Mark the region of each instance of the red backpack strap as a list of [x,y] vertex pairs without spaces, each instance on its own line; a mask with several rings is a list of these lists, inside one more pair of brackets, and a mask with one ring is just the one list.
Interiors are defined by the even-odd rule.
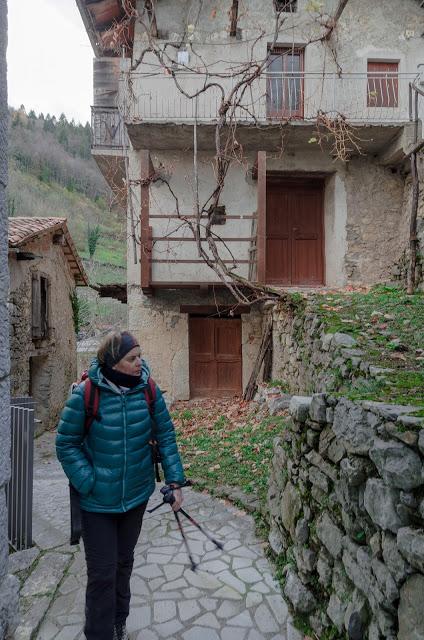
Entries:
[[161,456],[158,445],[156,435],[156,426],[154,418],[154,405],[157,395],[157,389],[156,384],[153,379],[149,376],[147,385],[144,390],[144,393],[152,423],[152,438],[150,442],[152,449],[152,455],[155,472],[156,481],[161,482],[159,467],[159,463],[161,462]]
[[147,386],[144,390],[144,394],[147,402],[150,415],[153,416],[154,408],[154,404],[156,400],[156,384],[153,379],[149,376]]
[[84,398],[85,416],[85,420],[84,427],[87,435],[92,423],[96,417],[98,413],[100,396],[100,392],[97,385],[93,384],[90,378],[87,378],[84,383]]

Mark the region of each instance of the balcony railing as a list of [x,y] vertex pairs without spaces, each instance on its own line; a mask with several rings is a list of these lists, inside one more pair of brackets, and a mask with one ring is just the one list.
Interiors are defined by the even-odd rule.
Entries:
[[102,107],[96,106],[91,108],[92,149],[123,149],[128,147],[127,135],[123,119],[118,109],[113,107]]
[[[321,111],[331,117],[341,116],[353,124],[386,124],[407,122],[410,118],[409,84],[417,78],[417,73],[354,73],[348,74],[299,72],[287,73],[266,72],[249,86],[237,90],[233,100],[237,107],[229,110],[228,115],[239,122],[266,124],[290,120],[314,122]],[[217,123],[222,94],[218,86],[213,86],[202,92],[195,98],[188,98],[179,90],[173,77],[169,75],[145,75],[135,72],[131,77],[133,99],[126,102],[130,105],[125,114],[126,121],[134,123],[141,122],[164,122],[187,123],[197,121],[201,123]],[[202,74],[188,73],[177,73],[176,78],[182,89],[191,97],[205,85],[205,78]],[[240,77],[221,78],[211,76],[209,81],[221,85],[227,97],[238,81]]]

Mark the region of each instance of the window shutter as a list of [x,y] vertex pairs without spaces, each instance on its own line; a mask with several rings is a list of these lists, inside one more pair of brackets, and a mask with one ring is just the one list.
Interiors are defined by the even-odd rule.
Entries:
[[49,283],[47,277],[40,277],[40,294],[41,298],[40,307],[40,323],[41,335],[43,338],[47,338],[49,333],[49,317],[48,294],[48,287]]
[[33,273],[32,276],[32,338],[37,339],[41,337],[41,307],[40,284],[40,277],[38,273]]

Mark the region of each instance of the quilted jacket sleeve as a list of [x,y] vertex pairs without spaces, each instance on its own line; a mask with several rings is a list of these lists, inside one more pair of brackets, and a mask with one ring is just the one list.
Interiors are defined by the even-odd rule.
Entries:
[[156,435],[162,459],[162,466],[164,473],[166,484],[173,483],[184,484],[185,480],[184,473],[176,441],[175,430],[169,412],[167,408],[160,389],[156,386],[156,397],[153,414],[156,427]]
[[84,496],[90,493],[94,485],[95,478],[93,467],[84,452],[82,446],[85,435],[84,427],[85,417],[84,399],[81,390],[77,389],[68,399],[61,415],[57,431],[56,442],[56,453],[66,475],[72,484],[79,493]]

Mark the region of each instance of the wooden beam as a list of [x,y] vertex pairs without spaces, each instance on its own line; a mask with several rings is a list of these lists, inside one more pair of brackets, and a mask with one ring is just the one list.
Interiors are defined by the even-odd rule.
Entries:
[[186,313],[194,315],[196,314],[205,315],[218,316],[223,315],[228,316],[230,311],[233,311],[234,315],[236,316],[250,313],[251,308],[247,305],[239,305],[236,303],[233,305],[180,305],[180,313]]
[[257,197],[257,277],[259,283],[265,283],[266,267],[266,151],[258,151],[258,174]]
[[150,188],[148,181],[150,174],[150,153],[147,149],[140,152],[141,162],[141,194],[140,198],[141,206],[140,216],[141,238],[141,285],[143,292],[147,293],[150,288],[151,280],[151,254],[152,250],[151,237],[151,228],[149,224]]
[[230,9],[230,31],[229,35],[232,37],[236,37],[237,33],[238,13],[238,8],[239,3],[238,0],[232,0],[232,5]]

